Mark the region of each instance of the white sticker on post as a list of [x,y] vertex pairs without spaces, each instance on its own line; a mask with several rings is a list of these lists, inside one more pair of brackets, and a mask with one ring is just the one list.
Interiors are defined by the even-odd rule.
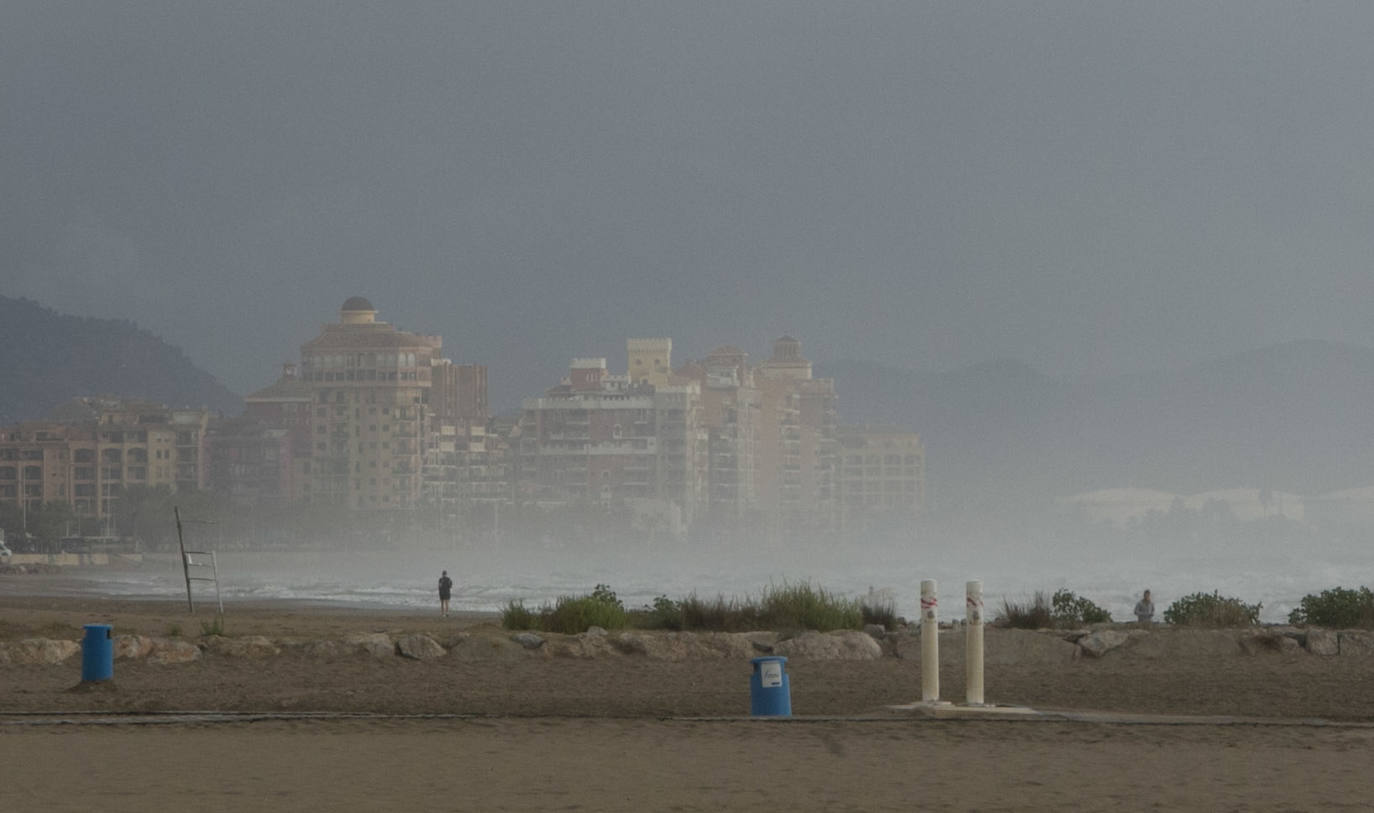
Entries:
[[778,688],[782,686],[782,663],[779,661],[767,661],[760,664],[760,674],[761,686],[764,688]]

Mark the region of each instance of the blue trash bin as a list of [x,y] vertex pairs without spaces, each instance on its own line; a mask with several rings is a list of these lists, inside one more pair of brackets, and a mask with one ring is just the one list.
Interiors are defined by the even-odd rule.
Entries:
[[97,682],[111,680],[113,676],[113,642],[111,625],[101,624],[84,625],[85,635],[82,644],[82,682]]
[[785,666],[787,658],[782,656],[764,656],[751,659],[753,670],[750,683],[751,695],[750,716],[791,716],[790,685]]

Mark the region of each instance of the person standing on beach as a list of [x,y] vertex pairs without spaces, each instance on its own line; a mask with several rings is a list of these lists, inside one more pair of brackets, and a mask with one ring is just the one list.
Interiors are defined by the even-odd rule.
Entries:
[[1154,605],[1151,596],[1151,591],[1147,589],[1143,593],[1141,600],[1135,605],[1134,612],[1139,623],[1143,625],[1152,623],[1154,612]]
[[449,614],[449,606],[453,582],[444,569],[438,582],[438,588],[441,607],[441,617],[447,617]]

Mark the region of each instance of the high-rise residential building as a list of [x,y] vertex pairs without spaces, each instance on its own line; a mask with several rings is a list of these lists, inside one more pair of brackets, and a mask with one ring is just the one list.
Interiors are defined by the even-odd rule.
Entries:
[[[658,514],[676,531],[686,526],[699,508],[705,481],[706,434],[700,423],[701,390],[698,382],[684,379],[669,381],[670,341],[632,339],[629,343],[631,372],[622,376],[608,374],[605,358],[574,358],[568,377],[541,397],[525,399],[518,433],[519,491],[523,503],[539,506],[622,503],[641,514]],[[637,358],[644,375],[636,377],[633,370]]]
[[748,366],[746,352],[729,345],[715,349],[702,361],[685,364],[675,372],[675,376],[697,381],[701,394],[700,423],[707,435],[707,451],[705,459],[705,515],[720,523],[735,523],[752,518],[758,506],[755,475],[756,429],[760,404],[752,370]]
[[437,509],[439,527],[446,533],[463,528],[472,531],[489,524],[488,515],[496,516],[500,509],[490,506],[511,500],[508,448],[502,438],[487,431],[490,416],[487,399],[487,368],[476,364],[455,364],[446,359],[438,359],[433,362],[430,401],[430,423],[425,452],[423,475],[424,502]]
[[925,498],[925,459],[923,445],[918,434],[897,427],[873,425],[840,426],[836,432],[838,449],[835,482],[840,528],[848,534],[876,530],[906,529],[923,513]]
[[309,502],[342,506],[360,510],[382,510],[413,507],[422,494],[422,465],[428,422],[432,371],[443,345],[439,336],[408,333],[376,319],[377,310],[363,297],[351,297],[342,305],[339,323],[325,324],[319,336],[301,346],[300,380],[310,396],[311,445],[307,454],[297,461],[302,497]]
[[769,530],[778,534],[823,531],[835,525],[833,473],[835,448],[836,394],[833,380],[812,378],[812,364],[802,356],[800,341],[786,335],[775,341],[772,356],[754,369],[754,379],[759,395],[759,411],[756,429],[757,447],[754,470],[759,502]]
[[[319,336],[301,346],[300,364],[285,364],[279,380],[245,398],[246,416],[273,430],[284,430],[286,443],[276,460],[287,469],[281,478],[283,500],[340,506],[363,511],[383,511],[433,505],[440,519],[462,520],[471,501],[509,499],[507,450],[500,438],[488,437],[487,368],[479,364],[456,364],[443,356],[440,336],[406,332],[378,319],[375,307],[363,297],[351,297],[341,306],[339,322],[324,325]],[[273,456],[268,443],[277,433],[262,434],[248,424],[225,438],[227,454],[258,459]],[[269,481],[265,458],[260,469],[226,463],[227,489],[241,493],[258,493]],[[234,471],[252,478],[251,482],[234,482]]]

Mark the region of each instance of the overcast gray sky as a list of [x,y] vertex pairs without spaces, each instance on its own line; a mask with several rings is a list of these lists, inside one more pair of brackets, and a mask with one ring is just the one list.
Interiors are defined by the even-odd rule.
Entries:
[[351,294],[369,296],[385,319],[410,330],[442,333],[452,359],[488,363],[498,407],[555,382],[572,355],[606,355],[621,366],[624,336],[672,335],[678,361],[730,342],[760,355],[781,332],[799,335],[813,360],[860,357],[919,370],[1015,356],[1057,375],[1166,368],[1292,338],[1321,338],[1374,346],[1374,5],[1366,2],[733,2],[603,3],[5,2],[0,25],[0,291],[75,314],[129,318],[178,345],[239,393],[265,385]]

